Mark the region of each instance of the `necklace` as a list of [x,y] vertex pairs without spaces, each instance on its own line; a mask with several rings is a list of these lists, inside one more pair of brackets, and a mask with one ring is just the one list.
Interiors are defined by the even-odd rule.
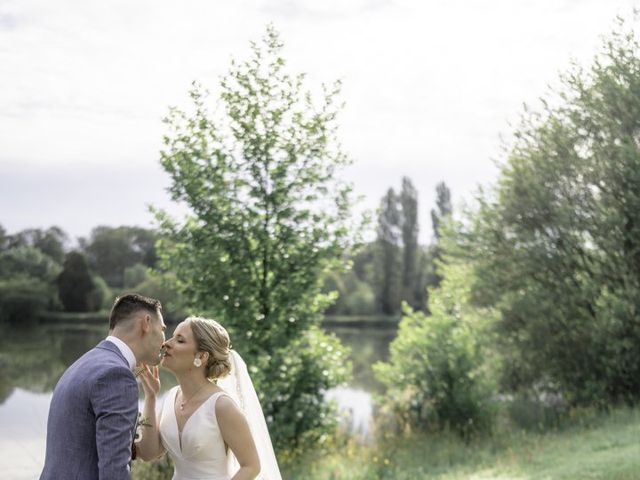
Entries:
[[182,397],[184,401],[180,402],[180,410],[182,411],[184,410],[184,406],[200,392],[207,384],[208,383],[205,383],[192,395],[186,400],[184,400],[184,395],[182,389],[180,389],[181,397]]

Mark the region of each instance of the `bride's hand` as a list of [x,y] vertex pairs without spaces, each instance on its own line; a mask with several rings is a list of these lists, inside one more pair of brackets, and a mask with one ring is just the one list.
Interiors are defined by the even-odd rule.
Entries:
[[139,377],[146,397],[155,397],[160,390],[159,369],[156,365],[150,368],[148,365],[143,365],[143,370]]

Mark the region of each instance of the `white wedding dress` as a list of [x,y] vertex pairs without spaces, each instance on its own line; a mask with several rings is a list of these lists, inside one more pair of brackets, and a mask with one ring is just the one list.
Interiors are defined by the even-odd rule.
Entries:
[[246,418],[260,459],[261,471],[257,478],[263,480],[282,480],[264,416],[245,363],[233,349],[230,356],[231,362],[231,371],[229,375],[219,380],[217,384],[223,391],[212,395],[196,409],[184,424],[182,434],[178,430],[177,419],[175,413],[175,405],[178,386],[174,387],[165,395],[160,414],[159,427],[162,444],[174,462],[174,473],[173,480],[228,480],[238,471],[239,465],[233,453],[227,450],[219,427],[215,411],[215,404],[221,396],[228,395],[240,408]]
[[174,480],[227,480],[231,477],[225,445],[218,424],[215,412],[215,404],[220,397],[227,394],[223,392],[215,393],[202,403],[185,422],[181,435],[179,431],[174,406],[178,389],[176,385],[167,393],[161,410],[159,426],[162,443],[173,461],[174,465]]

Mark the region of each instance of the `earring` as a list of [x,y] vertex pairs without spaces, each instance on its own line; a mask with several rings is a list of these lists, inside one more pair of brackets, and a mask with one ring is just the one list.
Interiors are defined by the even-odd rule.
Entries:
[[202,365],[202,361],[198,358],[196,357],[193,362],[193,365],[197,368],[198,368]]

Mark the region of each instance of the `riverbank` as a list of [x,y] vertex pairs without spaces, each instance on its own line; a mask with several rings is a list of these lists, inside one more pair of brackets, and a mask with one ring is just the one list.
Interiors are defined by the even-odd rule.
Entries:
[[[329,327],[368,328],[372,327],[391,328],[396,328],[400,320],[400,317],[386,316],[373,316],[325,316],[322,322],[322,326]],[[38,320],[43,323],[79,323],[102,324],[106,323],[110,313],[107,309],[95,312],[87,312],[79,313],[46,311],[38,314]],[[169,324],[178,324],[184,317],[178,316],[167,315],[164,320]]]
[[564,427],[543,433],[535,433],[505,428],[491,436],[476,439],[467,444],[452,435],[423,435],[409,436],[402,439],[390,439],[373,446],[362,445],[352,442],[346,442],[332,453],[321,457],[306,459],[295,467],[285,468],[283,478],[289,479],[326,480],[332,479],[367,480],[390,479],[398,480],[419,479],[457,480],[470,479],[512,479],[516,480],[555,479],[561,480],[578,479],[629,480],[639,478],[640,466],[640,409],[620,408],[606,414],[584,413],[580,416],[569,419]]

